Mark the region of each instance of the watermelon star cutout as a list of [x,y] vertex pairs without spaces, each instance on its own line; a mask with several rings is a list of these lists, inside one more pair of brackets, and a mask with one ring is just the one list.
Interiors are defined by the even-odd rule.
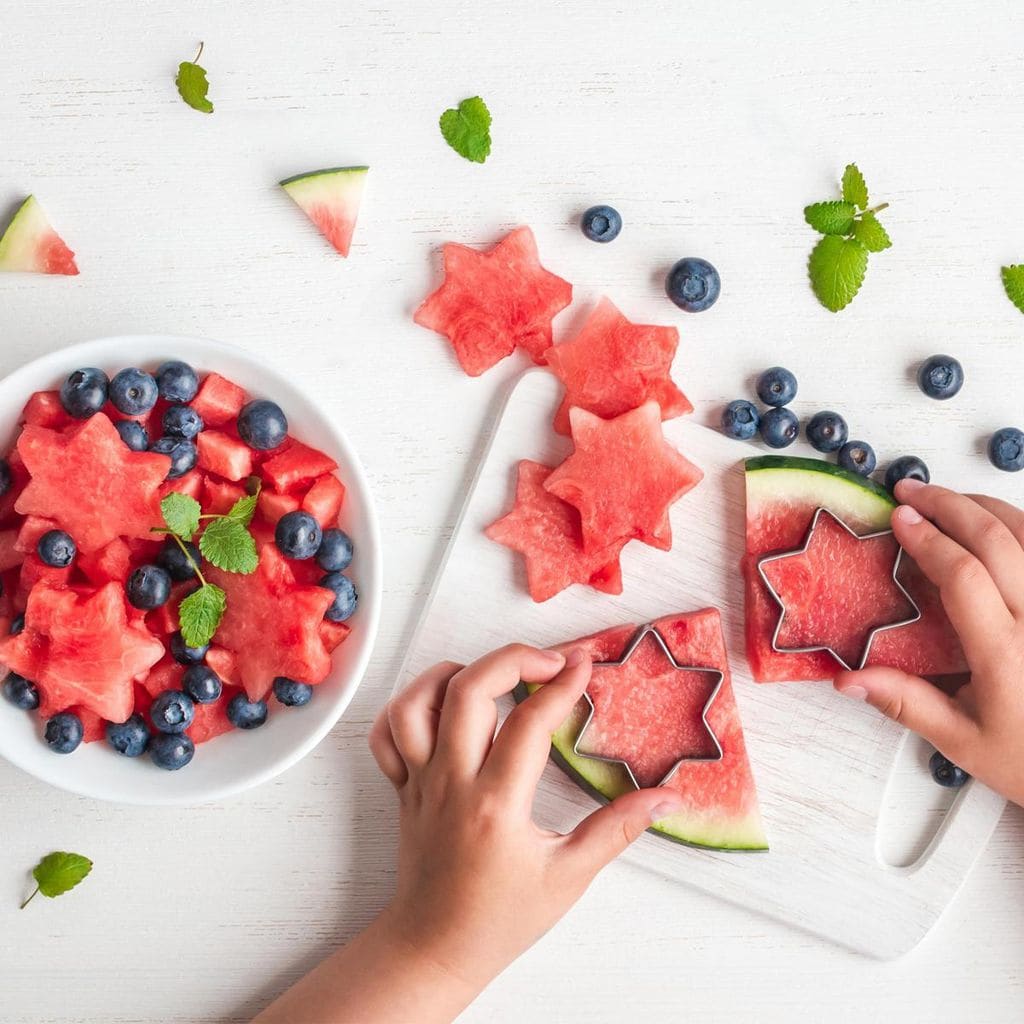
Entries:
[[659,404],[663,421],[692,412],[694,407],[669,376],[679,340],[677,328],[633,323],[624,316],[608,298],[603,298],[575,337],[551,348],[545,355],[552,372],[565,384],[565,395],[555,417],[554,429],[561,434],[570,434],[569,410],[577,406],[604,418],[612,418],[652,400]]
[[535,239],[530,228],[524,226],[515,229],[485,253],[452,242],[443,247],[445,280],[422,304],[413,316],[416,323],[447,336],[465,373],[477,377],[513,352],[517,345],[525,349],[536,363],[544,363],[544,354],[552,345],[552,318],[571,303],[572,285],[541,266]]

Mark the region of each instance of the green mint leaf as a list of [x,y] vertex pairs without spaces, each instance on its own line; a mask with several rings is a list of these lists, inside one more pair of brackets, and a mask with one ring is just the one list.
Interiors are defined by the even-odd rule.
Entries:
[[225,518],[239,523],[243,526],[248,527],[252,520],[255,512],[259,495],[258,494],[248,495],[236,501],[227,514]]
[[230,518],[219,518],[211,522],[200,537],[199,544],[203,556],[216,567],[233,573],[248,574],[254,572],[258,565],[258,555],[255,542],[252,536],[241,522]]
[[891,241],[886,231],[873,212],[867,210],[856,221],[853,228],[853,238],[862,242],[869,252],[880,252],[892,246]]
[[848,305],[860,288],[866,272],[868,260],[868,250],[862,242],[854,238],[844,238],[834,235],[826,235],[817,244],[811,254],[808,267],[812,289],[819,300],[827,309],[836,312]]
[[451,108],[443,112],[439,121],[441,133],[451,148],[468,160],[482,164],[491,152],[491,139],[490,135],[491,115],[484,101],[478,96],[463,100],[457,108]]
[[1024,265],[1011,265],[1002,268],[1001,273],[1004,288],[1009,300],[1024,314]]
[[863,176],[855,164],[850,164],[845,168],[842,180],[842,194],[845,201],[854,204],[862,210],[866,209],[869,202],[867,186]]
[[184,642],[191,647],[202,647],[209,644],[219,626],[225,612],[227,602],[225,592],[214,584],[206,584],[182,600],[179,607],[179,624]]
[[38,892],[48,898],[54,898],[68,892],[79,884],[92,870],[92,861],[82,855],[66,852],[54,852],[42,858],[31,872],[37,884],[37,888],[21,906],[22,910]]
[[209,86],[205,70],[197,63],[203,51],[203,44],[201,43],[194,62],[181,62],[176,79],[176,85],[182,99],[193,109],[206,113],[213,113],[214,107],[207,97]]
[[161,500],[160,507],[165,523],[170,530],[186,541],[190,541],[199,527],[201,507],[198,501],[187,495],[172,491]]
[[837,200],[817,203],[807,206],[804,211],[805,219],[810,226],[823,234],[846,235],[852,230],[856,211],[854,206],[851,202]]

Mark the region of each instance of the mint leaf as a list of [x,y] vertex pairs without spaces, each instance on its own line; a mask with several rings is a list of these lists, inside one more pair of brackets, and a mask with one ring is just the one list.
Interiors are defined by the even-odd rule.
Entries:
[[193,62],[182,62],[179,66],[178,74],[175,81],[180,95],[187,104],[194,109],[206,113],[213,113],[214,107],[207,97],[209,85],[206,75],[206,71],[197,63],[203,51],[203,43],[200,44],[199,50]]
[[852,203],[845,201],[826,201],[807,206],[804,211],[805,219],[810,226],[823,234],[846,235],[852,230],[856,211]]
[[201,507],[198,501],[187,495],[176,492],[170,492],[160,502],[161,513],[168,528],[186,541],[190,541],[199,527]]
[[23,910],[38,892],[48,898],[54,898],[69,891],[79,884],[92,870],[92,861],[79,854],[64,852],[53,852],[43,858],[32,870],[32,874],[37,883],[37,889],[20,905]]
[[226,518],[234,522],[238,522],[243,526],[248,527],[252,520],[256,509],[259,494],[258,493],[246,496],[237,500],[227,514]]
[[1009,300],[1024,314],[1024,265],[1010,265],[1002,268],[1001,273],[1004,288]]
[[485,102],[477,96],[462,101],[457,108],[450,108],[442,113],[439,122],[441,132],[445,140],[455,151],[468,160],[479,163],[484,163],[491,150],[491,139],[490,134],[491,116]]
[[862,242],[869,252],[879,252],[891,247],[892,243],[886,231],[873,212],[867,210],[856,221],[853,228],[853,238],[857,239]]
[[225,592],[216,585],[207,583],[182,600],[179,607],[179,624],[184,642],[191,647],[203,647],[209,643],[219,626],[225,612],[227,602]]
[[842,180],[842,194],[845,201],[854,204],[862,210],[867,208],[869,200],[867,186],[863,176],[855,164],[850,164],[845,168]]
[[812,288],[819,300],[827,309],[836,312],[847,306],[860,289],[867,269],[868,250],[862,242],[854,238],[844,238],[834,235],[826,235],[816,245],[809,259],[808,269]]
[[199,546],[204,557],[216,567],[233,573],[248,574],[254,572],[258,565],[258,555],[255,542],[252,536],[241,522],[230,518],[220,518],[212,521],[200,537]]

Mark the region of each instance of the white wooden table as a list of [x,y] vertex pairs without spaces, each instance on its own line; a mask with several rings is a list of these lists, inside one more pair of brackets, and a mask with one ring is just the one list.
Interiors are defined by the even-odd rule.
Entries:
[[[633,318],[678,323],[683,334],[676,374],[706,422],[763,365],[784,361],[801,375],[801,411],[836,406],[886,455],[915,450],[941,475],[995,427],[1020,420],[1022,319],[1000,293],[998,264],[1024,260],[1019,117],[1024,11],[1014,2],[840,3],[597,4],[588,2],[258,3],[243,5],[23,0],[0,19],[0,209],[35,191],[80,258],[77,280],[0,279],[0,373],[55,347],[91,336],[145,330],[201,334],[240,344],[291,370],[340,419],[363,455],[378,497],[387,548],[385,620],[373,665],[349,713],[312,757],[275,782],[227,804],[156,813],[102,805],[55,792],[0,764],[0,1021],[130,1022],[242,1020],[375,914],[393,886],[394,802],[365,749],[366,728],[388,692],[512,363],[475,382],[458,374],[441,341],[411,324],[410,311],[436,280],[435,246],[445,239],[484,243],[518,222],[534,226],[547,264],[574,282],[579,305],[559,323],[564,331],[605,290]],[[1011,809],[963,894],[924,945],[903,961],[881,966],[619,864],[607,870],[571,916],[495,984],[466,1016],[467,1021],[796,1020],[1019,1021],[1024,1005],[1024,815]],[[837,318],[818,307],[805,283],[804,262],[815,237],[800,221],[804,203],[829,196],[846,161],[859,161],[876,200],[888,200],[893,250],[873,257],[862,296]],[[334,258],[274,183],[282,176],[319,166],[369,162],[371,180],[351,259]],[[464,163],[441,144],[435,124],[441,109],[479,92],[495,114],[493,155],[484,167]],[[27,868],[51,848],[74,848],[95,858],[95,875],[72,896],[17,911]],[[679,255],[705,255],[723,272],[720,304],[699,318],[677,314],[660,293],[664,269]],[[909,370],[920,356],[945,349],[962,357],[972,379],[961,400],[947,408],[917,401]],[[179,103],[171,79],[202,38],[217,113],[206,118]],[[620,240],[604,248],[585,242],[574,223],[580,210],[596,200],[616,204],[626,221]],[[1024,500],[1022,482],[992,474],[992,490]]]

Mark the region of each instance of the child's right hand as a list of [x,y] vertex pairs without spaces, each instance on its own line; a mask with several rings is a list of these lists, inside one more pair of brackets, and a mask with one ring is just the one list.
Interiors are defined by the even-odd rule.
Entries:
[[971,680],[951,696],[925,680],[890,668],[877,667],[839,674],[834,684],[839,693],[865,700],[891,718],[923,736],[953,762],[1017,804],[1024,805],[1024,605],[1024,511],[996,498],[960,495],[947,489],[908,479],[897,484],[896,496],[903,504],[893,513],[892,524],[897,540],[938,588],[946,611],[961,640],[971,671]]

